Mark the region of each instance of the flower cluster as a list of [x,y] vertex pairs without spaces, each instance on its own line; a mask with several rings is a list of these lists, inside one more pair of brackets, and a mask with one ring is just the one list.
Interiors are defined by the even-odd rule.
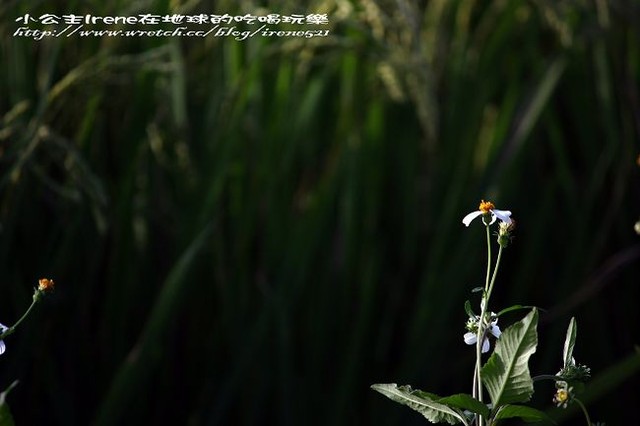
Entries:
[[[545,413],[531,407],[510,405],[529,401],[534,391],[534,382],[541,379],[552,380],[556,383],[552,401],[557,407],[566,408],[572,403],[582,409],[588,426],[604,426],[591,422],[586,408],[579,398],[585,382],[591,375],[590,369],[584,365],[577,364],[573,358],[577,329],[575,318],[571,318],[565,340],[562,357],[563,367],[556,375],[546,374],[531,377],[529,369],[529,358],[536,350],[539,342],[537,332],[539,309],[534,306],[513,305],[494,313],[489,307],[504,249],[511,243],[515,223],[511,216],[511,211],[496,209],[493,202],[482,200],[477,210],[465,215],[461,222],[467,227],[480,216],[486,232],[487,254],[486,278],[483,286],[473,288],[472,293],[480,293],[480,314],[475,314],[468,299],[463,306],[468,317],[465,326],[464,343],[475,346],[475,364],[471,394],[458,394],[454,396],[434,399],[436,395],[395,384],[374,384],[372,388],[393,400],[420,412],[432,423],[463,424],[469,426],[490,426],[507,417],[518,417],[528,422],[532,421],[549,423],[553,421]],[[498,318],[504,314],[525,308],[530,312],[519,322],[506,328],[503,334],[498,324]],[[491,350],[490,335],[496,339],[495,352],[483,366],[483,354]],[[497,238],[498,252],[494,259],[491,247],[497,243],[492,238],[491,224],[497,223],[493,233]],[[507,415],[506,407],[514,407],[514,411]],[[485,399],[485,388],[488,392],[489,400]],[[640,234],[640,222],[637,229]]]
[[[497,324],[498,320],[497,315],[492,312],[485,315],[484,328],[484,337],[481,350],[484,353],[488,352],[490,348],[490,343],[488,338],[488,334],[492,335],[496,338],[500,338],[501,331]],[[475,345],[477,341],[478,328],[480,324],[480,317],[475,315],[468,318],[465,328],[469,331],[463,336],[466,345]]]

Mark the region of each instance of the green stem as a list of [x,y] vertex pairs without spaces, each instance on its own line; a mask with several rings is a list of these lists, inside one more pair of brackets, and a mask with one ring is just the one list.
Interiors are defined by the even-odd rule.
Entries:
[[490,225],[485,223],[486,230],[487,252],[488,252],[487,267],[485,283],[485,294],[482,296],[486,296],[486,292],[489,286],[490,281],[491,265],[492,253],[491,244]]
[[33,300],[31,304],[27,310],[23,315],[14,325],[10,327],[0,335],[0,340],[1,340],[8,336],[12,334],[19,325],[24,321],[38,301],[38,297],[34,294]]
[[477,398],[477,380],[478,376],[477,371],[477,362],[476,365],[474,368],[473,378],[472,391],[472,396],[475,398]]
[[[485,223],[487,244],[487,268],[484,291],[482,296],[481,311],[480,318],[478,322],[476,349],[476,359],[475,376],[476,390],[475,395],[480,402],[483,402],[483,392],[481,374],[481,363],[482,347],[484,340],[486,331],[484,325],[484,320],[488,305],[488,290],[491,286],[492,281],[490,280],[491,274],[491,262],[492,258],[491,241],[490,229],[489,224]],[[478,419],[478,426],[483,426],[483,418],[479,414]]]
[[[489,302],[494,286],[501,261],[503,246],[500,245],[495,265],[491,273],[492,250],[491,249],[491,238],[489,225],[485,223],[486,229],[487,245],[488,259],[485,286],[483,294],[483,302],[481,305],[481,311],[477,334],[476,353],[476,374],[474,382],[477,384],[477,396],[479,401],[483,403],[482,386],[482,381],[480,372],[481,368],[481,348],[487,331],[484,323],[485,317],[489,309]],[[483,422],[483,418],[479,416],[478,426],[482,426]]]
[[561,380],[563,379],[559,376],[555,375],[539,375],[532,378],[533,381],[548,380],[552,380],[556,381]]
[[494,286],[497,273],[501,260],[503,249],[502,245],[500,245],[494,270],[488,287],[486,298],[487,300],[486,305],[488,305],[488,301],[490,298]]
[[586,419],[587,423],[588,426],[592,426],[592,422],[591,421],[588,413],[585,406],[583,404],[579,399],[575,398],[574,399],[578,404],[581,408],[583,412]]

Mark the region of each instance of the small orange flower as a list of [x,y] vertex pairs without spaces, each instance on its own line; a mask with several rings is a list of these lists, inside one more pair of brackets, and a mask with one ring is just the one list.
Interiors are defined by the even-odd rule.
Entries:
[[46,278],[43,278],[39,280],[38,290],[43,292],[48,291],[50,291],[54,289],[54,281]]
[[479,210],[483,213],[488,213],[492,210],[495,209],[495,205],[491,202],[489,201],[481,200],[481,201],[479,205]]

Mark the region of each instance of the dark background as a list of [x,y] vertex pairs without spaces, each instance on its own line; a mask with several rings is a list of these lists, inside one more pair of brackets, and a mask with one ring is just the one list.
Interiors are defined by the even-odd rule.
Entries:
[[[57,288],[6,342],[7,350],[0,358],[0,388],[21,381],[7,398],[17,425],[156,424],[219,425],[423,425],[426,420],[369,389],[370,384],[395,382],[442,394],[470,392],[474,351],[462,342],[466,317],[462,304],[483,281],[486,258],[482,225],[465,228],[460,220],[484,198],[512,211],[517,223],[514,242],[505,253],[494,296],[495,310],[516,303],[541,306],[540,345],[531,362],[532,374],[557,373],[568,319],[578,320],[577,361],[589,365],[595,375],[583,398],[595,421],[628,425],[640,402],[639,301],[640,240],[633,227],[640,218],[640,98],[640,9],[635,2],[595,0],[321,1],[301,5],[285,1],[174,1],[137,2],[3,1],[0,10],[0,322],[13,325],[28,306],[39,277],[54,278]],[[13,36],[26,12],[37,18],[44,13],[124,16],[151,13],[213,14],[328,13],[330,36],[314,39],[258,37],[239,42],[230,38],[82,37],[32,39]],[[533,404],[541,410],[552,410],[553,385],[540,383]],[[585,424],[575,408],[553,414],[561,424]],[[521,311],[500,319],[503,328],[522,317]]]

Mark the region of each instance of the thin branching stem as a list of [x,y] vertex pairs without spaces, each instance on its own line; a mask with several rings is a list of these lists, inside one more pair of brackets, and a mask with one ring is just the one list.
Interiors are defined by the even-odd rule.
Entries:
[[553,380],[555,381],[562,380],[562,378],[556,375],[546,375],[542,374],[544,375],[539,375],[532,378],[532,379],[534,382],[542,380]]
[[496,278],[501,259],[503,250],[503,246],[501,245],[500,245],[498,253],[496,262],[489,286],[489,287],[486,293],[486,305],[488,305],[488,302],[492,293]]
[[0,340],[8,336],[13,333],[18,326],[23,322],[30,313],[33,308],[37,303],[38,299],[34,297],[32,302],[28,309],[27,310],[23,315],[13,326],[9,327],[6,331],[1,334],[0,335]]
[[575,398],[574,399],[578,404],[581,408],[583,412],[587,422],[587,426],[592,426],[592,421],[591,423],[590,417],[586,408],[584,405],[579,399]]

